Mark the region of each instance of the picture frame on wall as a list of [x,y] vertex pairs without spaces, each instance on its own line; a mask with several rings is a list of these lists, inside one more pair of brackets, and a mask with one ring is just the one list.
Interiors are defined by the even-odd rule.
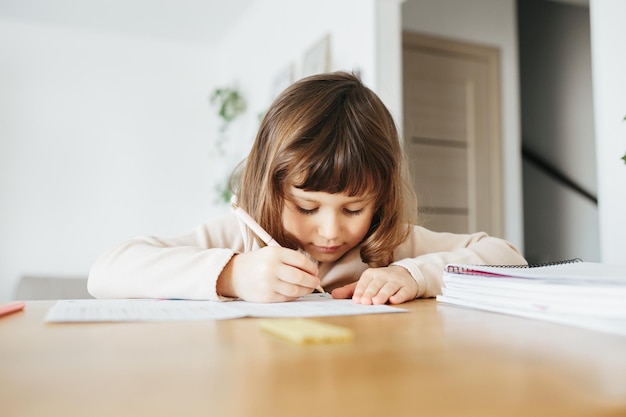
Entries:
[[330,34],[326,34],[325,36],[309,48],[304,55],[302,66],[302,77],[306,76],[330,71]]

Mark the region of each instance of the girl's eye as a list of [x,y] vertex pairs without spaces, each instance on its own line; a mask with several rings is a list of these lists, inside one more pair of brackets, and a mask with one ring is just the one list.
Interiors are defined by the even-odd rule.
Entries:
[[297,206],[298,211],[303,214],[308,215],[312,214],[318,209],[306,209],[299,206]]
[[362,209],[354,210],[345,209],[346,214],[353,216],[359,215],[362,211]]

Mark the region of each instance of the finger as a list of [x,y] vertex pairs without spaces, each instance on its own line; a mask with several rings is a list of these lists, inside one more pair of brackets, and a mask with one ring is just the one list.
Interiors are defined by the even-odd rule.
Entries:
[[333,298],[338,299],[348,299],[352,297],[354,293],[357,282],[355,282],[344,286],[334,289],[331,294]]
[[400,304],[413,299],[415,298],[414,293],[411,288],[405,287],[401,287],[396,293],[389,297],[389,303],[392,304]]
[[316,276],[308,273],[300,269],[287,264],[282,264],[277,268],[276,273],[277,279],[290,285],[297,285],[312,290],[316,288],[320,285],[320,279]]
[[379,282],[375,280],[372,280],[367,287],[360,296],[353,296],[353,301],[359,304],[370,305],[375,304],[374,298],[378,293],[379,286]]
[[371,274],[367,274],[367,270],[366,272],[362,274],[359,280],[357,281],[353,296],[353,300],[358,303],[363,296],[369,285],[372,280]]
[[304,286],[295,285],[282,281],[278,281],[275,286],[274,290],[279,297],[284,297],[286,301],[291,301],[308,294],[312,293],[313,288],[303,287]]
[[373,295],[371,299],[372,303],[378,305],[387,303],[392,296],[398,293],[398,292],[402,287],[396,283],[388,281],[379,289],[377,293]]
[[281,255],[281,261],[284,263],[299,269],[306,272],[311,275],[317,276],[319,272],[317,263],[303,253],[292,249],[282,248]]
[[386,280],[371,278],[368,283],[366,287],[363,292],[361,298],[371,301],[381,290],[386,284]]

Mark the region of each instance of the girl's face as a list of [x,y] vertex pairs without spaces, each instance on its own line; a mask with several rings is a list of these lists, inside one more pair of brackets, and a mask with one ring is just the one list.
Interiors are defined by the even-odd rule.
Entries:
[[282,215],[282,221],[284,229],[299,241],[302,247],[311,257],[320,262],[334,262],[361,242],[369,230],[375,210],[374,198],[370,196],[360,196],[352,197],[345,194],[333,194],[322,192],[305,191],[291,186],[287,191],[287,196]]

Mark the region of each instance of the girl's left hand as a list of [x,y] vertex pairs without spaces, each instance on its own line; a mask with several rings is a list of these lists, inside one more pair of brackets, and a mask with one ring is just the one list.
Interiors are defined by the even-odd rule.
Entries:
[[336,289],[332,291],[333,298],[352,298],[355,303],[362,304],[384,304],[388,302],[391,304],[399,304],[413,299],[417,296],[418,287],[417,283],[405,268],[398,266],[390,266],[379,268],[370,268],[363,272],[360,278],[357,282]]

